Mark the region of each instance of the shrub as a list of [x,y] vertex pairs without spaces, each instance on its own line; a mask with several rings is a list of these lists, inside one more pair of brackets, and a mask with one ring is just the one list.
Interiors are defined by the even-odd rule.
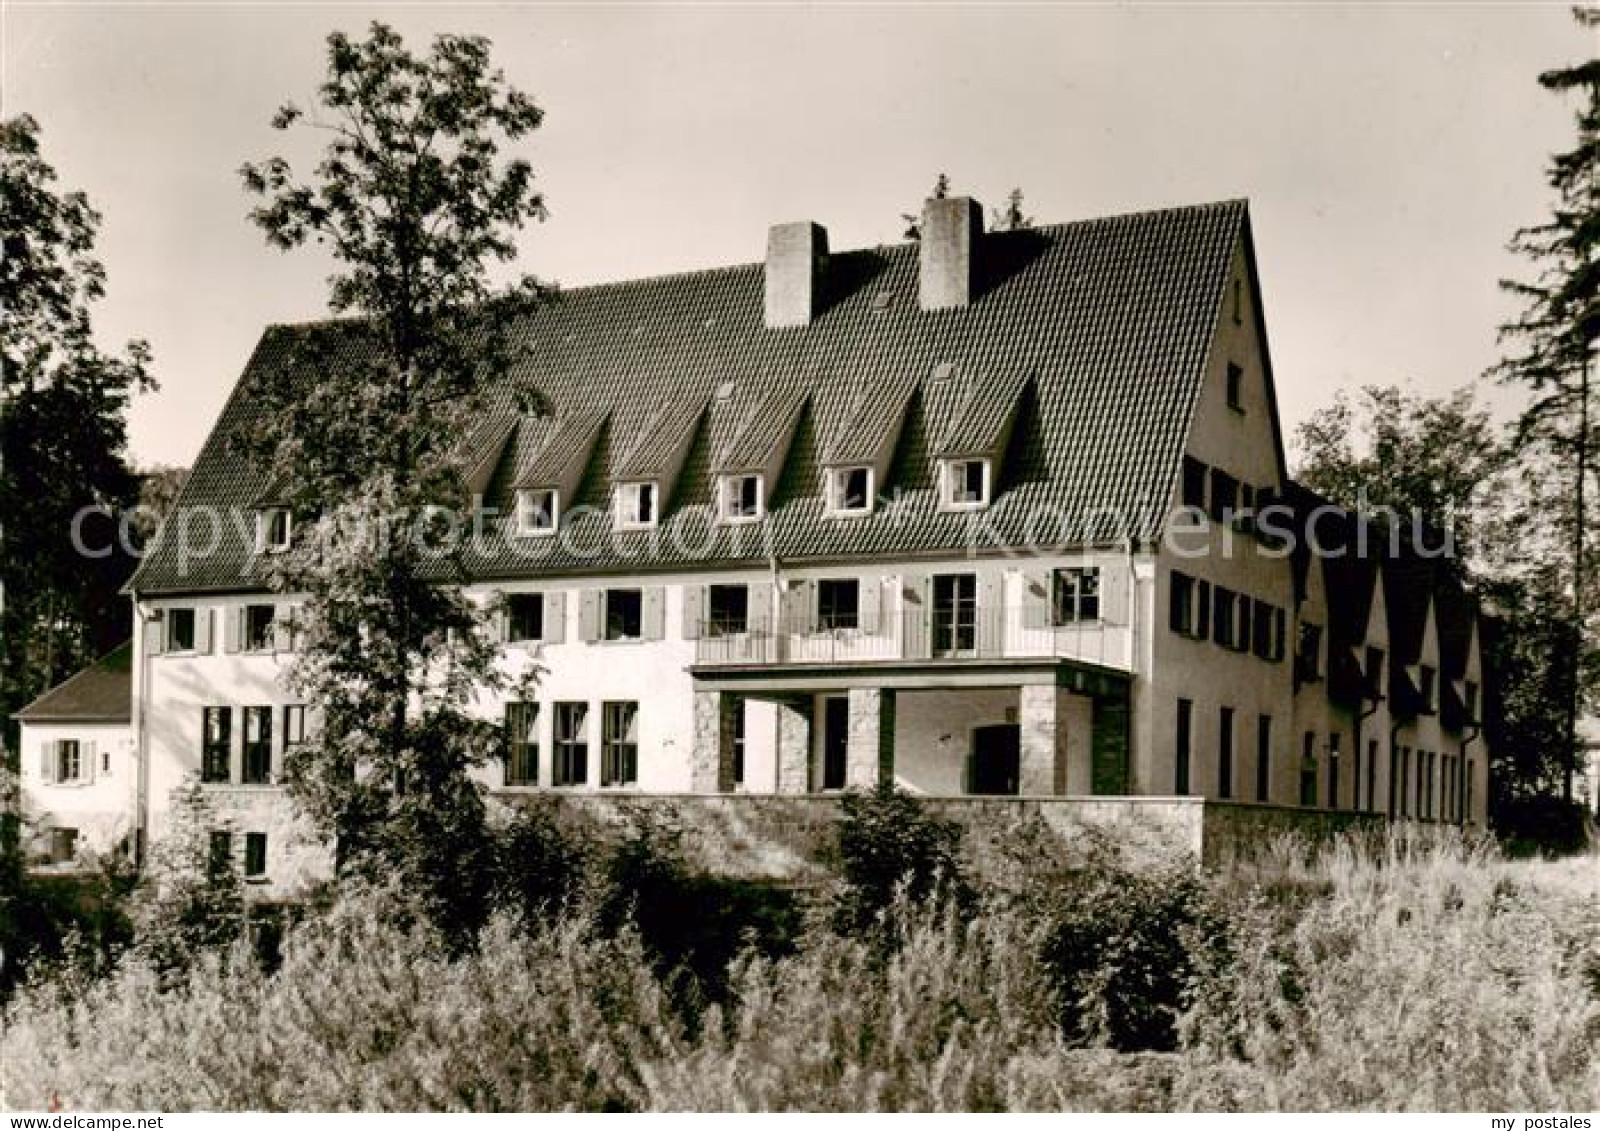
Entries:
[[838,836],[840,883],[835,899],[834,926],[843,933],[858,933],[871,929],[892,906],[902,888],[910,905],[926,902],[966,904],[972,893],[960,863],[961,826],[931,813],[921,801],[886,781],[869,791],[848,792],[842,797]]
[[543,798],[518,808],[495,832],[495,904],[528,928],[554,918],[564,909],[577,905],[589,885],[590,874],[595,865],[596,846],[587,831],[556,801]]

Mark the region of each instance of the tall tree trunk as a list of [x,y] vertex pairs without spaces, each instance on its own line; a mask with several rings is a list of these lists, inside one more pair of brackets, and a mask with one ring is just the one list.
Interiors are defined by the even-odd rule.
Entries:
[[1564,799],[1570,803],[1574,796],[1574,780],[1579,748],[1578,726],[1584,669],[1583,656],[1585,641],[1585,588],[1586,580],[1585,557],[1586,482],[1588,476],[1590,365],[1589,350],[1586,344],[1580,378],[1576,486],[1574,502],[1573,569],[1573,646],[1570,656],[1570,692],[1567,707],[1567,755],[1564,773]]

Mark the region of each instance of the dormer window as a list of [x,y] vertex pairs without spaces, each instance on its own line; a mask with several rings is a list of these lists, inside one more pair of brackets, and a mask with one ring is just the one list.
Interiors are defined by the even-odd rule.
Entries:
[[290,548],[292,533],[292,519],[289,509],[284,507],[273,507],[264,510],[257,515],[257,547],[262,552],[274,553],[286,551]]
[[828,512],[834,515],[853,515],[870,513],[873,505],[874,488],[872,468],[865,466],[830,469],[828,473],[827,492]]
[[647,529],[658,525],[658,486],[653,480],[620,484],[616,489],[615,520],[620,529]]
[[760,519],[764,512],[764,490],[763,477],[758,474],[725,475],[719,482],[719,515],[724,522],[746,522]]
[[990,462],[985,458],[948,460],[944,465],[943,486],[943,506],[952,509],[974,509],[986,506],[990,500],[991,485]]
[[558,518],[558,493],[552,489],[518,490],[516,497],[516,531],[519,536],[533,536],[548,535],[555,532]]
[[1434,711],[1435,703],[1436,671],[1433,667],[1426,665],[1420,665],[1418,675],[1418,690],[1423,712],[1430,714]]
[[1228,407],[1239,412],[1244,412],[1243,395],[1243,370],[1239,365],[1230,362],[1227,367],[1226,376],[1226,391]]

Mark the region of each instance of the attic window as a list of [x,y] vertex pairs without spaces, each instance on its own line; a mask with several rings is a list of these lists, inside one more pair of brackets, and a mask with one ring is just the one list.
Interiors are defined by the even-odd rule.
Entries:
[[1233,324],[1242,324],[1242,281],[1238,278],[1233,278],[1230,283],[1230,311]]
[[1242,389],[1243,369],[1237,364],[1230,362],[1227,367],[1227,402],[1230,408],[1242,413],[1244,409],[1242,397]]
[[943,465],[943,477],[942,504],[949,509],[975,509],[988,505],[990,500],[991,480],[989,459],[981,458],[948,460]]
[[292,521],[289,509],[284,507],[270,507],[260,512],[257,517],[257,547],[260,552],[283,552],[290,548],[292,529]]
[[630,529],[647,529],[658,525],[658,488],[653,480],[619,484],[616,494],[615,520],[619,528]]
[[558,493],[552,489],[519,490],[516,495],[516,530],[519,536],[535,536],[555,533],[558,519]]
[[827,492],[828,512],[834,515],[854,515],[871,513],[873,502],[873,468],[866,466],[857,466],[830,469],[828,473]]
[[718,505],[720,518],[726,522],[745,522],[759,520],[764,512],[763,476],[756,474],[726,475],[719,480]]
[[1423,713],[1432,713],[1435,705],[1436,672],[1434,668],[1426,665],[1419,665],[1418,687]]

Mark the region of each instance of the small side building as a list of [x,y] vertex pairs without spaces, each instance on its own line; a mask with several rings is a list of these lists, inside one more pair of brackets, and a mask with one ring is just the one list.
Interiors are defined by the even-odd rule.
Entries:
[[28,857],[32,865],[71,869],[83,859],[106,855],[124,848],[132,835],[138,773],[132,717],[132,646],[130,641],[48,691],[19,711],[22,812]]

